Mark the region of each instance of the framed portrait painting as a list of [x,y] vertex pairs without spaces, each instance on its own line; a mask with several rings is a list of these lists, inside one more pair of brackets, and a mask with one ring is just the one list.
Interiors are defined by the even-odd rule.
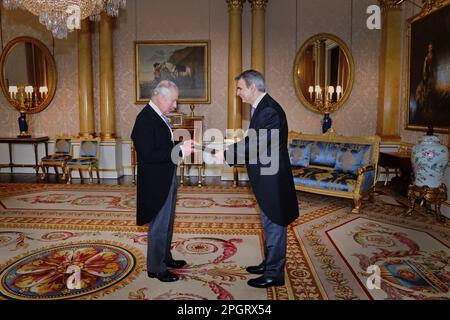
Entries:
[[406,70],[406,85],[405,108],[406,112],[405,127],[412,130],[425,130],[431,124],[436,132],[448,132],[450,127],[450,19],[450,0],[439,0],[433,7],[424,6],[422,12],[408,20],[407,33],[408,56]]
[[135,44],[135,64],[136,86],[136,103],[147,103],[150,99],[153,88],[162,80],[170,80],[176,83],[179,89],[179,103],[190,103],[194,104],[210,103],[210,41],[137,41]]

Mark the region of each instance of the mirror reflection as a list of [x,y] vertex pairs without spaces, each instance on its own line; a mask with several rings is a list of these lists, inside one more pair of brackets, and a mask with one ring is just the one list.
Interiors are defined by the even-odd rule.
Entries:
[[27,37],[21,37],[10,41],[3,51],[1,58],[2,76],[1,81],[2,91],[7,98],[11,105],[21,112],[34,113],[41,111],[47,107],[53,97],[56,86],[56,70],[53,58],[45,45],[35,39]]
[[352,87],[354,74],[354,68],[351,55],[345,43],[335,36],[328,34],[319,34],[307,40],[298,52],[296,58],[294,66],[294,84],[297,95],[304,105],[314,112],[328,114],[333,112],[340,108],[349,95]]

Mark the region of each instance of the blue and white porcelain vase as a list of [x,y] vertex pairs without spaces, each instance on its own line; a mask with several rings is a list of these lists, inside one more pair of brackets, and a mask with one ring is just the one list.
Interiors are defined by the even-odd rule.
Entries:
[[414,183],[417,187],[426,186],[433,188],[439,187],[442,183],[444,174],[449,158],[448,148],[440,143],[438,137],[431,134],[427,134],[420,139],[420,143],[412,148],[411,159],[413,171],[415,176]]

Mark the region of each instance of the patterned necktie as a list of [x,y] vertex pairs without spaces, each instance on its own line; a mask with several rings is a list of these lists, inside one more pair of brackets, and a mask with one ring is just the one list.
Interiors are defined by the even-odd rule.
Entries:
[[161,115],[166,124],[170,127],[171,127],[169,120],[166,116],[166,115],[162,113]]
[[170,129],[169,128],[171,135],[171,139],[173,143],[174,139],[174,138],[171,125],[169,120],[162,112],[161,117],[162,117],[164,121]]

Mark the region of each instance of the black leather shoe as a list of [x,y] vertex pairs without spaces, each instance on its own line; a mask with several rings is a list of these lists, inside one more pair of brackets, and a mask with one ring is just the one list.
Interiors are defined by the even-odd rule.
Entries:
[[264,262],[256,266],[250,266],[246,268],[246,271],[253,274],[264,274],[265,270],[265,266]]
[[173,282],[179,280],[179,279],[178,275],[175,274],[167,270],[161,273],[157,273],[147,272],[149,278],[156,278],[161,281],[164,282]]
[[257,278],[248,280],[248,285],[253,287],[260,288],[266,288],[274,286],[282,286],[285,284],[284,279],[280,280],[273,278],[262,276]]
[[187,262],[183,260],[173,260],[171,261],[166,263],[166,266],[170,268],[181,268],[187,264]]

